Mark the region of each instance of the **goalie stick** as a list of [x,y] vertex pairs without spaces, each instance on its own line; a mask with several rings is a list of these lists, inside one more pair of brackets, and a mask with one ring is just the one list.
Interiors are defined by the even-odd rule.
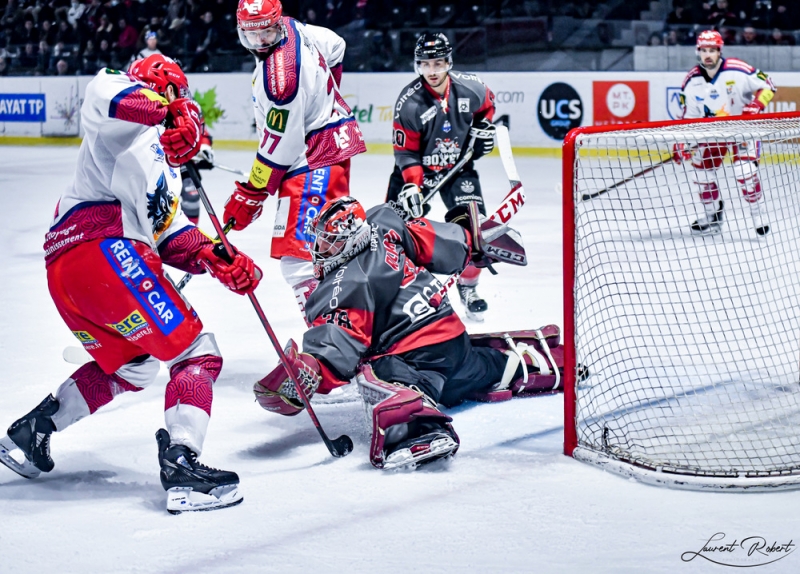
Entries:
[[[501,225],[490,231],[495,238],[501,232],[506,229],[508,223],[524,204],[526,199],[524,189],[520,180],[514,158],[507,126],[499,125],[496,129],[496,138],[497,146],[511,189],[495,212],[488,219]],[[447,276],[438,292],[431,297],[431,304],[437,308],[450,288],[456,283],[461,272]]]
[[[332,456],[339,458],[348,455],[353,449],[353,443],[349,436],[343,435],[333,440],[329,438],[323,429],[302,387],[297,375],[292,368],[254,293],[250,291],[247,295],[263,326],[278,356],[281,363],[294,384],[297,393],[314,425]],[[192,163],[187,163],[188,173],[194,182],[203,204],[213,225],[219,234],[220,240],[230,258],[234,258],[235,253],[231,244],[226,236],[199,178],[196,168]]]

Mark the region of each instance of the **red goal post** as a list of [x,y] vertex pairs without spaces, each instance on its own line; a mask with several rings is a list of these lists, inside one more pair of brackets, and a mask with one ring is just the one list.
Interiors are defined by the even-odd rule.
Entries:
[[[576,128],[566,136],[563,146],[563,225],[565,385],[564,454],[647,483],[690,489],[763,490],[800,487],[800,112]],[[671,161],[675,142],[694,150],[711,144],[731,150],[714,175],[726,208],[722,234],[711,236],[693,236],[689,225],[704,214],[691,161]],[[764,238],[753,232],[752,205],[745,201],[731,158],[739,148],[761,153],[756,167],[772,231]]]

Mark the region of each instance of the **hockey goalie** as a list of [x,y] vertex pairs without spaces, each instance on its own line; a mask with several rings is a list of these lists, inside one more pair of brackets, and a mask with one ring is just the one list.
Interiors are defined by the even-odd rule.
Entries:
[[[518,233],[504,225],[500,230],[489,220],[479,224],[477,206],[452,210],[444,223],[421,218],[406,220],[390,205],[382,204],[366,212],[357,200],[347,196],[327,203],[312,223],[316,239],[312,249],[315,273],[321,282],[308,301],[307,311],[311,327],[303,336],[303,353],[291,340],[285,352],[309,399],[316,393],[328,393],[355,378],[371,418],[372,430],[370,461],[377,469],[413,468],[455,454],[460,444],[450,417],[439,409],[439,404],[449,407],[468,399],[499,401],[517,395],[561,389],[563,356],[558,328],[552,325],[539,330],[470,337],[434,274],[450,274],[461,271],[471,262],[480,268],[502,261],[525,264],[524,251]],[[280,365],[253,387],[258,401],[264,409],[292,417],[304,408],[284,367]]]

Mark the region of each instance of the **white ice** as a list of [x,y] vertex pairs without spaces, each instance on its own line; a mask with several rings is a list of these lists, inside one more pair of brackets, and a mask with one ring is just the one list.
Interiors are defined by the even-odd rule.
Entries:
[[[255,405],[251,385],[273,368],[278,360],[248,300],[228,292],[209,277],[194,278],[185,291],[209,330],[216,334],[226,362],[217,386],[203,462],[240,473],[244,502],[238,507],[210,513],[168,515],[159,479],[154,433],[163,423],[164,370],[156,384],[139,393],[123,395],[96,414],[53,437],[54,472],[29,482],[0,466],[0,572],[411,572],[683,572],[726,571],[700,558],[684,563],[682,553],[699,550],[715,533],[725,533],[725,543],[755,535],[781,543],[800,539],[799,492],[732,494],[676,491],[641,485],[563,456],[563,396],[544,396],[491,405],[470,403],[451,410],[463,446],[454,461],[414,473],[390,474],[374,470],[367,461],[368,437],[360,404],[344,393],[340,402],[317,403],[317,414],[330,436],[348,433],[355,441],[355,452],[340,461],[330,457],[306,415],[283,419]],[[0,429],[11,423],[55,389],[76,368],[60,359],[63,348],[76,342],[57,314],[47,291],[41,244],[59,193],[73,173],[77,148],[1,147],[0,152],[0,262],[3,303],[0,307]],[[502,267],[499,277],[484,276],[479,290],[491,305],[484,325],[468,324],[471,332],[530,328],[553,322],[562,324],[560,160],[517,158],[529,202],[514,222],[525,238],[530,264],[525,268]],[[233,236],[236,245],[255,258],[266,274],[257,294],[280,340],[301,339],[303,327],[291,293],[268,254],[273,212],[269,210],[254,226]],[[393,159],[383,154],[356,157],[352,170],[352,192],[369,206],[382,201]],[[498,203],[507,189],[499,159],[490,156],[478,163],[488,204]],[[204,183],[218,211],[232,188],[233,176],[217,170],[205,176]],[[252,153],[218,151],[219,163],[248,170]],[[790,555],[762,571],[797,572],[800,557]],[[212,230],[205,216],[200,226]]]

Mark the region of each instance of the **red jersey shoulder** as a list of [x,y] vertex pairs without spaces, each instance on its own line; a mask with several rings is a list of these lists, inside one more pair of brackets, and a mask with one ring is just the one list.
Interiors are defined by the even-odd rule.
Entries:
[[296,25],[296,20],[285,15],[282,19],[286,32],[286,36],[279,45],[262,64],[264,89],[268,99],[278,105],[285,105],[291,103],[295,98],[299,89],[300,69],[302,62],[302,47],[303,39]]
[[699,66],[695,66],[689,71],[684,80],[682,84],[682,90],[684,90],[688,84],[693,78],[698,77],[702,77],[703,75],[701,70]]
[[742,60],[735,58],[725,58],[722,68],[724,70],[737,70],[742,71],[749,74],[756,72],[755,68]]

